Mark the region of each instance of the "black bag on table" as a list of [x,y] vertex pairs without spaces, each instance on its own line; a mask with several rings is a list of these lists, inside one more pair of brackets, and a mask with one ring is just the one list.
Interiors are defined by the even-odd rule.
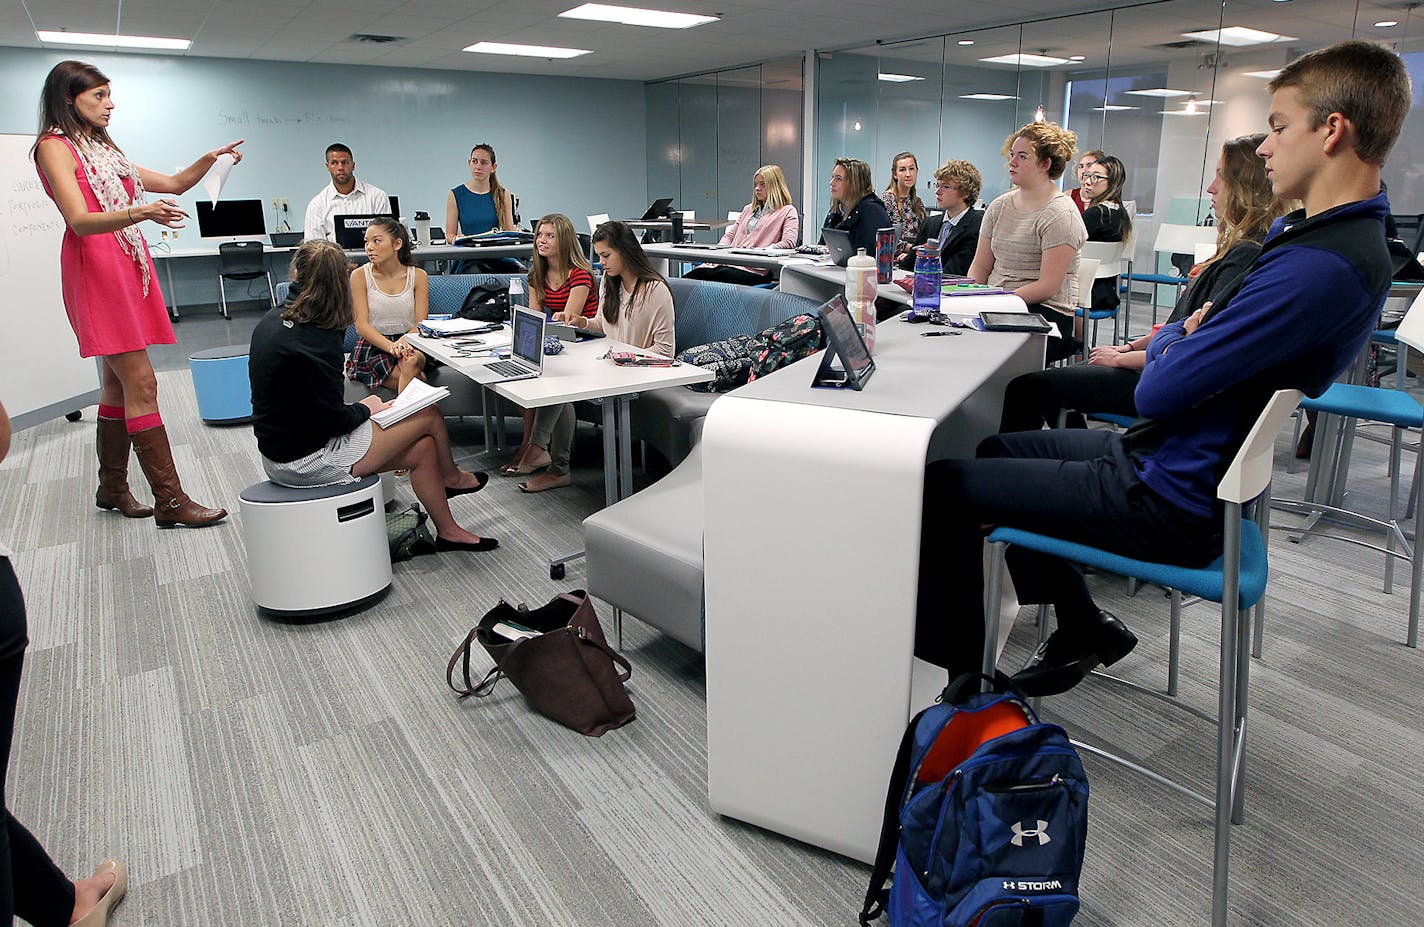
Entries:
[[464,300],[458,314],[461,318],[484,322],[504,322],[509,319],[510,305],[508,287],[502,284],[475,284]]

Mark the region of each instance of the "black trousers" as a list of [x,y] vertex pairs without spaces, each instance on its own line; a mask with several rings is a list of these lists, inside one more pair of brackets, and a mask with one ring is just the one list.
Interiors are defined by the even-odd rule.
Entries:
[[682,276],[686,279],[693,279],[715,281],[752,286],[776,282],[769,274],[758,274],[743,268],[724,265],[708,265],[695,267]]
[[[1189,566],[1203,566],[1221,554],[1221,520],[1195,515],[1167,502],[1139,480],[1118,434],[1102,430],[1056,430],[991,436],[980,443],[975,460],[949,460],[932,463],[926,472],[915,655],[956,672],[979,670],[984,637],[982,540],[989,526],[1016,527],[1144,559]],[[1007,561],[1020,604],[1054,604],[1059,628],[1070,629],[1097,615],[1097,608],[1078,568],[1064,560],[1010,547]]]
[[1108,413],[1137,417],[1134,395],[1140,376],[1139,371],[1086,364],[1077,364],[1067,367],[1050,368],[1013,378],[1006,390],[1000,428],[1000,433],[1008,433],[1058,427],[1060,413],[1066,410]]
[[1028,311],[1038,314],[1057,328],[1061,336],[1057,339],[1049,338],[1046,350],[1045,362],[1051,364],[1073,355],[1080,345],[1074,334],[1075,317],[1040,304],[1027,305]]
[[53,861],[35,837],[11,815],[4,799],[4,780],[8,767],[27,631],[26,615],[22,592],[9,559],[0,556],[0,653],[12,654],[0,659],[0,806],[4,807],[4,826],[0,830],[0,924],[8,925],[16,915],[36,927],[64,927],[69,923],[75,901],[74,886]]

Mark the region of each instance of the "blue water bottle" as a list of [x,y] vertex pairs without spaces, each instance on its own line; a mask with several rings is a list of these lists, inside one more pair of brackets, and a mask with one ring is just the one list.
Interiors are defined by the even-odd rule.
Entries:
[[926,317],[931,313],[939,311],[941,306],[942,265],[939,249],[932,244],[925,244],[916,249],[916,258],[914,268],[913,297],[913,311],[916,316]]

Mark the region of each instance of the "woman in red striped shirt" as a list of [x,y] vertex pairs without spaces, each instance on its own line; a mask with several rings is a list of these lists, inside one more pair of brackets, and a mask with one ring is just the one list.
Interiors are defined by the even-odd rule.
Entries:
[[[556,213],[544,216],[537,222],[532,263],[528,276],[528,289],[531,309],[542,309],[552,321],[570,324],[579,316],[592,317],[597,314],[598,298],[591,265],[579,247],[577,236],[571,221],[566,215]],[[520,470],[518,464],[527,451],[532,431],[534,412],[522,409],[524,427],[521,445],[510,462],[499,471],[504,475],[526,475],[533,470]]]

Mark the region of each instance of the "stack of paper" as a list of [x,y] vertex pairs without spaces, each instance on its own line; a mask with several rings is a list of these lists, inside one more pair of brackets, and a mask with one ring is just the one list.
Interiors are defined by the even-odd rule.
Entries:
[[433,319],[429,318],[420,324],[420,333],[435,337],[445,337],[453,335],[464,334],[488,328],[490,323],[464,318],[457,317],[445,319]]
[[382,427],[389,427],[416,412],[445,398],[450,394],[447,387],[433,387],[419,379],[413,379],[387,409],[372,414],[371,419]]

